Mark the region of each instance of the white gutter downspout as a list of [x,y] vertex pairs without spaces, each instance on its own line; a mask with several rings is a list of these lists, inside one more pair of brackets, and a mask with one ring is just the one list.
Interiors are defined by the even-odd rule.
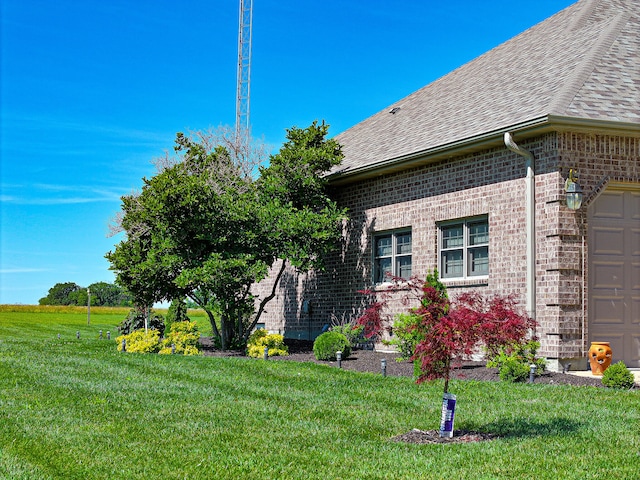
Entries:
[[535,251],[535,186],[534,157],[532,153],[518,146],[514,141],[511,133],[507,132],[504,135],[504,142],[508,149],[526,158],[525,199],[526,237],[526,309],[529,316],[535,320],[536,316],[536,295],[535,270],[536,266]]

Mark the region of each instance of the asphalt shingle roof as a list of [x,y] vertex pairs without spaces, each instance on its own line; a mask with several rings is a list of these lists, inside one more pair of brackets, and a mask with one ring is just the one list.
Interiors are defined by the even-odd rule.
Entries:
[[[581,0],[546,20],[359,123],[336,137],[343,146],[345,157],[338,171],[347,173],[361,168],[477,137],[508,127],[522,124],[547,115],[640,123],[640,0]],[[401,108],[395,113],[389,113],[394,106]]]

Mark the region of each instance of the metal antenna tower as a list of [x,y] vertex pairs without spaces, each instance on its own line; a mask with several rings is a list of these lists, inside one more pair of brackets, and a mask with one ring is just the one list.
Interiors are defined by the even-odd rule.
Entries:
[[250,123],[249,117],[250,111],[250,81],[251,59],[252,27],[252,12],[253,0],[239,0],[239,18],[238,51],[237,86],[236,107],[236,135],[237,141],[241,141],[241,135],[248,135]]

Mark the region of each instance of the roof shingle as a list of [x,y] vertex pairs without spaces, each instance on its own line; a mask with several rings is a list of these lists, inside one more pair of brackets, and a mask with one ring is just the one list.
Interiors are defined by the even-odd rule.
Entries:
[[[336,137],[343,146],[345,157],[339,168],[341,173],[436,148],[550,115],[640,123],[640,2],[636,0],[581,0],[546,20],[359,123]],[[394,114],[389,113],[393,107],[401,107]]]

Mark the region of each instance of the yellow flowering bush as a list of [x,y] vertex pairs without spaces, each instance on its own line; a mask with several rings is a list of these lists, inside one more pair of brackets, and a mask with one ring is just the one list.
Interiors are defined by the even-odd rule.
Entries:
[[169,334],[162,341],[162,347],[159,352],[161,354],[172,354],[172,345],[175,345],[175,354],[192,355],[199,355],[200,353],[197,345],[200,335],[196,322],[188,321],[171,323]]
[[160,332],[157,330],[150,329],[146,331],[143,329],[133,331],[129,334],[120,336],[115,339],[118,345],[118,350],[122,352],[122,340],[124,339],[126,343],[126,351],[133,353],[156,353],[160,348]]
[[269,334],[265,329],[260,329],[253,332],[248,339],[247,352],[248,356],[255,358],[259,358],[264,356],[265,347],[268,347],[268,356],[284,356],[288,355],[288,348],[284,343],[284,339],[283,335],[277,334]]

